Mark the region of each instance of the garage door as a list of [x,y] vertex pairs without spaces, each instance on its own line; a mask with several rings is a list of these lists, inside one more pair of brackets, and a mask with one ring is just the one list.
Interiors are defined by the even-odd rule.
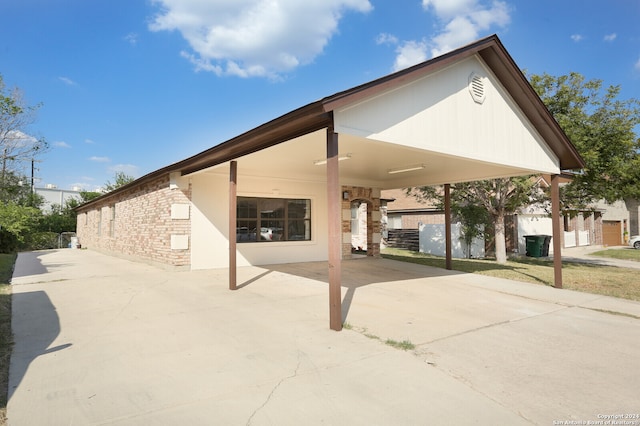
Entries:
[[607,246],[615,246],[622,245],[622,235],[621,237],[622,229],[622,223],[619,221],[603,221],[602,230],[603,228],[603,244]]

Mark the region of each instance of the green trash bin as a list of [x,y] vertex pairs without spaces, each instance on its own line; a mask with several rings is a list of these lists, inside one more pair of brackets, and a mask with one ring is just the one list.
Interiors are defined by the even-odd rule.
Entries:
[[524,236],[526,243],[526,256],[533,257],[543,257],[543,251],[545,244],[546,235],[528,235]]

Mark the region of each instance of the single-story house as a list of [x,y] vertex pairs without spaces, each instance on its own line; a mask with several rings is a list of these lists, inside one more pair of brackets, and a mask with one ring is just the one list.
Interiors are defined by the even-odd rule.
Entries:
[[[378,256],[380,244],[380,190],[421,185],[446,184],[463,181],[539,173],[557,176],[562,170],[582,168],[583,160],[521,72],[497,36],[493,35],[415,66],[315,101],[193,156],[153,172],[78,207],[77,232],[83,247],[165,265],[195,269],[229,268],[229,288],[235,290],[237,266],[328,260],[330,328],[341,330],[341,261],[351,257],[351,202],[357,200],[367,203],[367,256]],[[556,258],[556,286],[561,287],[561,260]],[[557,214],[559,202],[556,192],[554,197]],[[450,251],[446,266],[451,267]]]

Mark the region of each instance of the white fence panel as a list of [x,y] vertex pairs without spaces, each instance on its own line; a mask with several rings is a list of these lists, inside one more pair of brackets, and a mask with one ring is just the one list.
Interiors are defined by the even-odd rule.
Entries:
[[[440,256],[445,256],[445,224],[420,224],[419,229],[419,251],[425,253]],[[452,233],[452,258],[467,258],[466,245],[460,239],[461,231],[460,233],[461,223],[452,224],[451,235]],[[484,238],[476,238],[471,246],[471,257],[476,258],[481,258],[485,256],[484,243]]]
[[564,232],[564,246],[567,248],[572,247],[576,247],[576,236],[574,231],[569,231],[571,232]]

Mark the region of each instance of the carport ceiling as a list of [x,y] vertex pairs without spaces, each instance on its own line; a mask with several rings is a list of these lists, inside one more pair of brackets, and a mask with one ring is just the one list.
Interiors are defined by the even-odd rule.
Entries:
[[[349,156],[349,159],[339,162],[341,184],[370,186],[386,189],[391,189],[409,186],[431,185],[510,176],[531,174],[531,170],[513,168],[401,146],[341,133],[339,137],[339,153],[342,158]],[[326,130],[323,129],[237,159],[239,175],[270,179],[287,179],[318,182],[326,181],[326,165],[316,163],[326,157]],[[388,170],[395,170],[424,164],[422,169],[390,174]],[[216,167],[207,169],[207,173],[228,174],[228,167]]]

